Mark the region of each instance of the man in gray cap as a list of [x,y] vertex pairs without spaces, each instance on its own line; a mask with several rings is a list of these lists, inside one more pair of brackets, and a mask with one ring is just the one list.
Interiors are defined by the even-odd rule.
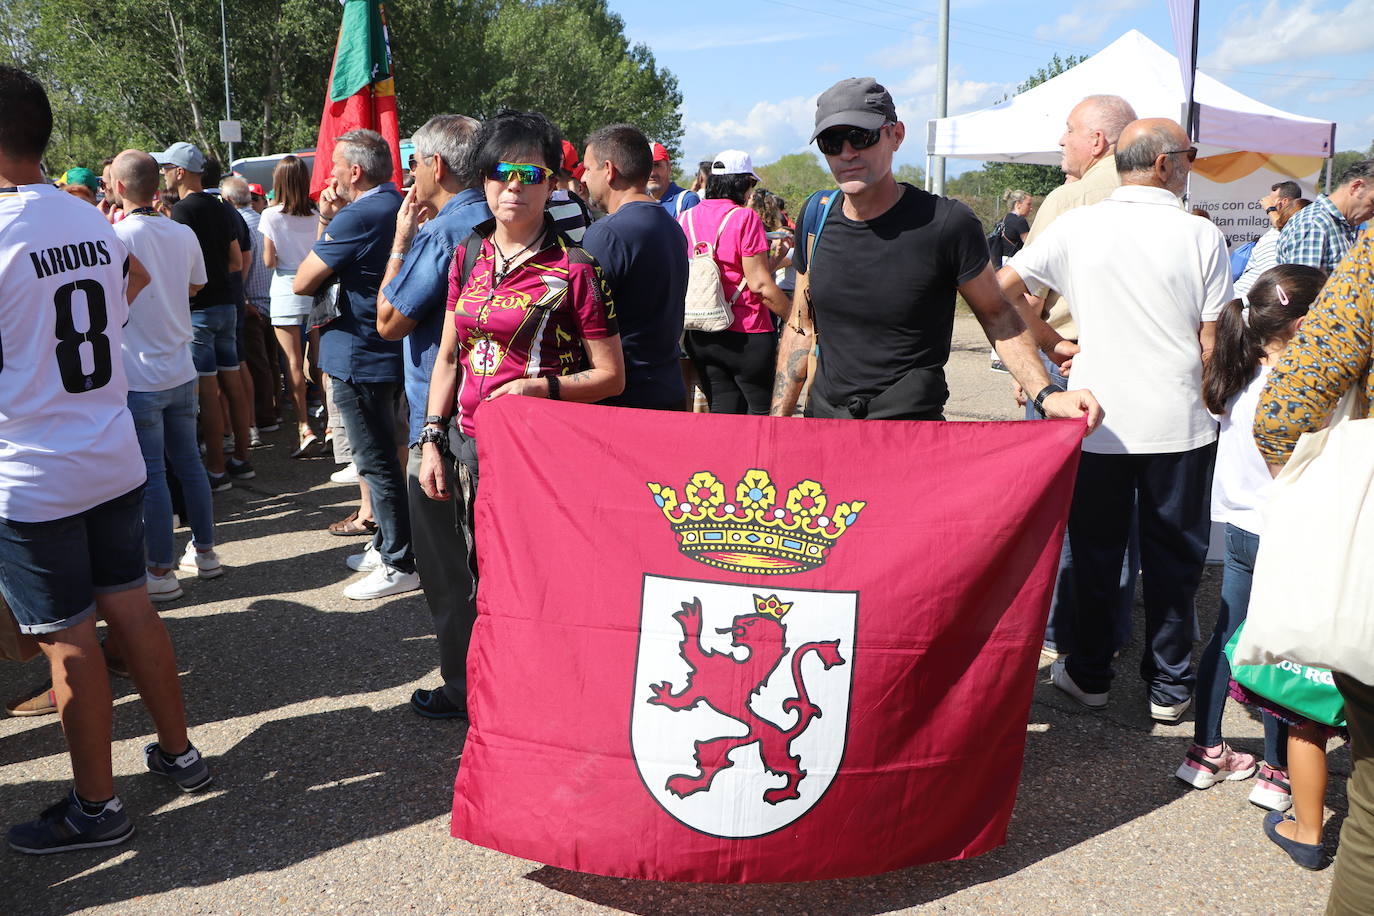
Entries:
[[1068,392],[1050,383],[1034,341],[1016,310],[999,289],[980,222],[965,205],[895,181],[891,163],[906,134],[889,92],[872,77],[844,79],[819,96],[813,136],[839,186],[839,193],[822,192],[821,204],[803,208],[794,258],[798,278],[791,311],[780,340],[771,414],[792,416],[819,326],[826,334],[807,408],[807,417],[941,420],[948,392],[943,371],[951,350],[956,290],[965,298],[1000,357],[1045,415],[1061,417],[1087,416],[1090,430],[1099,424],[1103,411],[1087,390]]
[[[205,460],[212,491],[231,488],[231,479],[252,479],[256,474],[247,458],[249,405],[239,372],[240,364],[236,340],[237,307],[229,276],[242,270],[242,256],[236,216],[217,198],[205,192],[201,181],[207,158],[191,143],[180,142],[152,155],[162,170],[165,186],[180,198],[172,210],[172,219],[190,227],[199,241],[205,265],[207,282],[190,300],[193,332],[192,357],[198,374],[202,433],[207,446]],[[226,396],[236,431],[234,456],[226,460],[220,447],[224,431],[224,417],[218,406],[221,388]],[[210,571],[196,565],[188,554],[182,571],[205,575]]]

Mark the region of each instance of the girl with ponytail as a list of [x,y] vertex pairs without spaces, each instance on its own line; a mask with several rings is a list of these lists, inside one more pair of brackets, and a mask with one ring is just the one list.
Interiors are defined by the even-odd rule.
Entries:
[[[1325,272],[1305,265],[1284,264],[1266,270],[1252,285],[1247,301],[1231,300],[1217,319],[1215,345],[1203,372],[1203,400],[1221,424],[1212,491],[1212,520],[1225,523],[1226,553],[1220,603],[1215,629],[1201,655],[1197,672],[1194,744],[1175,774],[1194,788],[1207,788],[1221,781],[1246,779],[1257,770],[1255,756],[1231,749],[1222,739],[1221,722],[1231,671],[1222,650],[1246,616],[1255,559],[1261,534],[1260,507],[1271,475],[1251,433],[1257,403],[1271,367],[1276,365],[1325,281]],[[1265,762],[1249,798],[1252,803],[1273,811],[1285,811],[1293,804],[1288,782],[1287,726],[1268,711],[1264,713]]]

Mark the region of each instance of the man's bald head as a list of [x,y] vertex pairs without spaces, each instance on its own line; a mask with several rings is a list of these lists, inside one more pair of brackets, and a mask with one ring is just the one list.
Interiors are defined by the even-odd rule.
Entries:
[[1079,178],[1096,163],[1109,155],[1116,144],[1124,127],[1136,119],[1135,111],[1123,98],[1113,95],[1093,95],[1085,98],[1072,109],[1066,121],[1066,130],[1059,142],[1064,151],[1061,167],[1067,175]]
[[160,168],[152,156],[143,151],[128,149],[116,156],[110,167],[112,180],[123,185],[120,193],[126,204],[134,207],[150,205],[158,189],[161,176]]
[[1116,151],[1116,167],[1123,184],[1145,185],[1165,188],[1177,194],[1182,192],[1191,164],[1188,153],[1192,145],[1187,134],[1177,122],[1162,118],[1134,120],[1122,131]]

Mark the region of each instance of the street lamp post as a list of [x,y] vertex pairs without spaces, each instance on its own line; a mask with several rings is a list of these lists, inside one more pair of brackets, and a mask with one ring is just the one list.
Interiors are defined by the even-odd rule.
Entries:
[[[230,95],[229,69],[227,51],[227,31],[224,0],[220,0],[221,25],[225,99],[225,121],[232,121]],[[233,140],[228,142],[228,161],[225,165],[225,173],[229,172],[233,158]]]

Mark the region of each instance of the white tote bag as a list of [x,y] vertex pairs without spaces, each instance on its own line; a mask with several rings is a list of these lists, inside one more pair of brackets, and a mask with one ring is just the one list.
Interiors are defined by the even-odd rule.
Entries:
[[1343,397],[1328,428],[1302,435],[1289,462],[1274,482],[1263,512],[1264,528],[1256,561],[1246,624],[1233,659],[1237,664],[1273,664],[1286,660],[1342,672],[1364,683],[1374,683],[1374,419],[1362,419],[1363,383]]

